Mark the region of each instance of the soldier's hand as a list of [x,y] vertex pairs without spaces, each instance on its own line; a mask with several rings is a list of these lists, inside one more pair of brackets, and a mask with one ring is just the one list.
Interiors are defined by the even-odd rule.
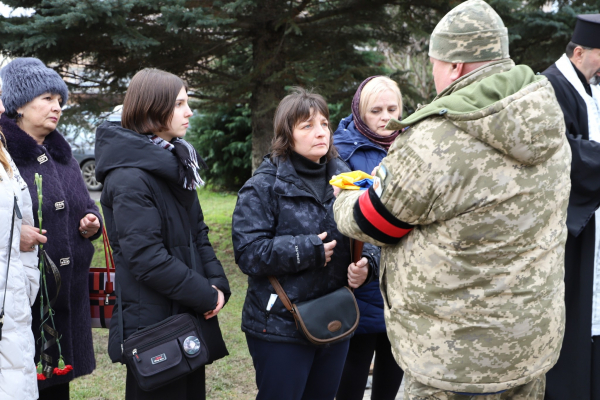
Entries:
[[[325,253],[325,258],[326,258],[324,266],[326,266],[328,262],[330,262],[333,254],[333,250],[337,243],[335,239],[332,241],[327,243],[323,242]],[[327,232],[324,232],[320,234],[317,236],[323,241],[327,236]]]
[[337,186],[333,186],[332,184],[333,192],[334,192],[334,196],[336,199],[341,191],[341,188]]
[[[341,190],[341,188],[337,186],[331,185],[333,189],[335,199],[336,198],[337,198]],[[335,175],[332,175],[331,179],[333,179]]]
[[376,175],[379,168],[381,164],[382,163],[378,164],[373,170],[372,169],[371,176],[375,176]]
[[353,263],[349,265],[348,270],[348,285],[352,288],[357,288],[361,286],[365,281],[368,275],[368,262],[367,258],[363,257],[357,263]]

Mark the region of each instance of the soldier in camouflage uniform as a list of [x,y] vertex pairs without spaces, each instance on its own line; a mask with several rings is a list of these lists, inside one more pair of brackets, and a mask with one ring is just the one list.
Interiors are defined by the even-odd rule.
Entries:
[[564,328],[564,248],[567,232],[565,224],[570,187],[570,148],[565,138],[563,116],[549,81],[523,65],[515,66],[508,56],[507,30],[497,13],[483,0],[470,0],[456,7],[442,19],[432,34],[430,48],[438,97],[402,122],[391,120],[385,129],[394,130],[411,126],[397,138],[376,174],[373,187],[364,192],[342,191],[334,205],[335,219],[342,234],[382,246],[380,280],[385,306],[385,318],[395,358],[405,371],[405,400],[450,399],[544,399],[545,373],[555,364],[560,351]]

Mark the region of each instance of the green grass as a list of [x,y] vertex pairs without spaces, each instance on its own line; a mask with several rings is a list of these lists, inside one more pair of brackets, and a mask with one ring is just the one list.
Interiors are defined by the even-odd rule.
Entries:
[[[253,399],[257,395],[254,380],[254,371],[244,336],[241,330],[241,312],[248,281],[235,264],[231,239],[231,219],[236,199],[235,195],[211,192],[205,189],[198,192],[206,222],[210,229],[209,237],[219,259],[222,263],[230,283],[232,295],[228,303],[219,314],[220,326],[230,355],[206,367],[206,379],[207,399]],[[93,329],[94,345],[97,367],[93,374],[74,380],[71,384],[71,398],[75,400],[116,400],[124,398],[126,368],[120,364],[112,364],[107,353],[108,329]],[[92,265],[98,267],[104,266],[104,252],[101,239],[94,242],[96,249]]]

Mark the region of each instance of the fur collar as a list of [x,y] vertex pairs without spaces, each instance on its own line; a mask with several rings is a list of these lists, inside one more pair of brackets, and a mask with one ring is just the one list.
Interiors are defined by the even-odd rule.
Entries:
[[36,141],[28,134],[18,127],[14,120],[10,119],[5,114],[0,119],[0,129],[6,138],[8,151],[16,163],[34,161],[41,155],[47,151],[53,159],[62,164],[68,164],[72,158],[72,154],[70,146],[61,134],[56,130],[50,133],[45,139],[43,145],[38,145]]

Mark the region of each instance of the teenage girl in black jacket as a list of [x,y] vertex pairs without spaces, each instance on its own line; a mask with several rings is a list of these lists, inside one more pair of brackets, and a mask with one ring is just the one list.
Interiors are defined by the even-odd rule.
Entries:
[[[191,146],[180,138],[185,135],[192,113],[187,103],[187,85],[179,78],[166,72],[154,69],[146,69],[137,73],[132,80],[125,97],[121,125],[105,122],[98,128],[96,142],[97,179],[104,184],[101,200],[110,241],[113,248],[117,274],[116,280],[121,287],[121,299],[123,310],[123,331],[125,339],[137,330],[159,322],[172,315],[186,312],[198,315],[201,329],[212,361],[227,355],[216,316],[230,296],[228,281],[208,239],[208,231],[197,196],[196,188],[203,183],[197,173],[199,159]],[[126,399],[201,399],[205,398],[204,367],[189,375],[151,392],[143,392],[128,369],[126,385]],[[109,339],[109,353],[113,362],[121,361],[121,350],[118,310],[114,310]],[[198,271],[192,270],[190,251],[194,251]],[[190,250],[190,233],[193,244]]]

